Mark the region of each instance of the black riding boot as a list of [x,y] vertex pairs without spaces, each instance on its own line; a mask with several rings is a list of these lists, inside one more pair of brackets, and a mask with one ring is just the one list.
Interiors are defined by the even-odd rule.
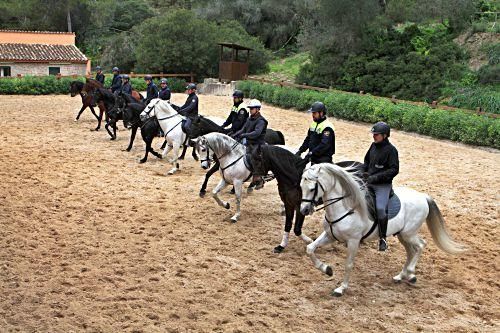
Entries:
[[379,251],[385,251],[387,248],[388,247],[386,239],[387,226],[388,222],[388,218],[386,216],[386,218],[378,220],[379,226],[379,239],[380,237],[379,244]]

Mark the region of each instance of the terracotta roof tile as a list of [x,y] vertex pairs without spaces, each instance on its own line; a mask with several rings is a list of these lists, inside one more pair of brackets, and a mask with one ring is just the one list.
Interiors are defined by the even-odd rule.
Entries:
[[4,43],[0,43],[0,60],[19,61],[57,61],[80,62],[85,62],[89,59],[74,45],[58,45],[36,44],[5,43]]

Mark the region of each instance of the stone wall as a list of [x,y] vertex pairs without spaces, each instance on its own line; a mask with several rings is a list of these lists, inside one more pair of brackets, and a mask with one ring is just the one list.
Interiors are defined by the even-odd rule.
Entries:
[[73,75],[86,75],[87,64],[83,63],[66,63],[64,64],[52,63],[0,63],[0,66],[11,66],[11,76],[16,76],[20,74],[24,76],[27,75],[41,76],[45,75],[49,75],[49,67],[60,67],[60,74],[64,76]]
[[197,86],[199,92],[202,94],[221,96],[231,96],[235,89],[237,81],[232,81],[228,84],[221,83],[218,79],[208,78],[202,83]]

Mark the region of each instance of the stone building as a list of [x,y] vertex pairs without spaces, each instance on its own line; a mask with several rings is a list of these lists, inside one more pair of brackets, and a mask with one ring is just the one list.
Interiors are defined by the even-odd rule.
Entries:
[[31,75],[39,76],[40,75],[85,75],[90,73],[90,60],[75,46],[75,34],[66,32],[19,31],[13,30],[0,30],[0,77],[6,76]]

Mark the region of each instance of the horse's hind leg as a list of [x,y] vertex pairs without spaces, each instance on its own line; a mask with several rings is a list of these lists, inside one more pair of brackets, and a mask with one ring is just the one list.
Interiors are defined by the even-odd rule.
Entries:
[[308,256],[309,256],[315,267],[327,275],[332,276],[333,272],[332,268],[328,265],[325,264],[315,256],[315,250],[319,247],[331,243],[332,241],[325,231],[323,231],[318,238],[306,247],[306,252]]
[[218,196],[218,193],[222,190],[227,186],[227,184],[224,179],[221,179],[221,180],[217,186],[215,188],[212,193],[213,198],[214,198],[219,205],[227,209],[231,208],[230,207],[230,204],[227,202],[222,201]]
[[[196,150],[193,146],[192,151],[192,156],[195,161],[198,161],[199,159],[196,152]],[[186,146],[187,148],[187,145]]]
[[339,287],[335,289],[332,293],[333,296],[342,296],[344,292],[348,287],[350,275],[352,271],[354,264],[354,260],[359,248],[359,244],[360,240],[358,239],[349,239],[347,242],[347,249],[348,251],[345,266],[344,278],[343,281]]
[[178,159],[180,160],[184,160],[185,156],[188,146],[186,145],[184,145],[183,148],[182,152]]
[[405,236],[400,234],[398,238],[405,248],[407,255],[407,259],[403,268],[401,272],[393,278],[394,283],[400,282],[404,280],[415,284],[417,280],[415,275],[416,265],[425,247],[426,243],[418,234],[413,235],[409,236]]
[[180,145],[178,142],[174,142],[173,145],[173,156],[171,160],[172,165],[172,169],[167,173],[170,175],[174,174],[179,168],[178,158],[179,148],[180,150]]
[[239,220],[241,212],[240,207],[241,204],[242,188],[243,183],[242,180],[235,180],[233,184],[235,189],[236,203],[236,213],[231,219],[232,222],[235,223]]

